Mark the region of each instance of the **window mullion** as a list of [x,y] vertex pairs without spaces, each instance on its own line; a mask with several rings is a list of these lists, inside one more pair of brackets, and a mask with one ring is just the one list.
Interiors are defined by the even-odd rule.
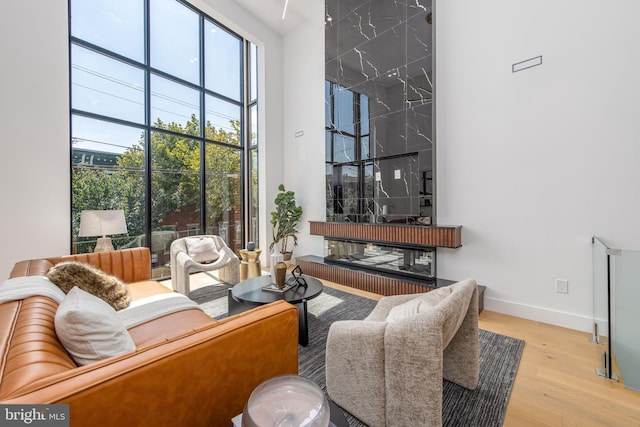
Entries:
[[250,83],[249,61],[250,50],[248,47],[249,42],[244,39],[242,45],[243,53],[241,56],[243,63],[242,73],[243,77],[242,99],[244,104],[243,108],[241,132],[241,138],[243,150],[243,154],[241,157],[241,169],[243,178],[241,187],[242,201],[243,199],[241,215],[243,219],[242,236],[241,240],[245,248],[251,231],[251,166],[251,130],[250,128],[251,124],[249,119],[250,115],[250,99],[251,88],[247,89]]
[[[253,44],[184,0],[145,0],[141,2],[115,1],[104,6],[111,14],[95,9],[89,0],[69,0],[69,67],[72,247],[85,253],[91,244],[90,236],[78,236],[80,211],[90,209],[126,209],[129,235],[120,236],[121,247],[147,246],[151,248],[154,273],[166,274],[166,254],[152,248],[167,244],[168,234],[176,230],[176,238],[196,231],[224,234],[234,251],[246,243],[253,213],[252,178],[248,173],[253,163],[250,122],[250,92],[248,88],[255,73],[250,72]],[[118,16],[117,21],[106,16]]]
[[145,169],[145,223],[144,227],[146,238],[147,246],[151,248],[152,228],[152,179],[151,156],[151,124],[151,74],[150,67],[151,61],[150,54],[151,50],[150,45],[151,36],[150,31],[150,4],[151,0],[145,0],[144,3],[144,23],[145,69],[145,123],[146,127],[145,134],[145,153],[144,157]]
[[207,205],[207,191],[206,178],[207,174],[206,165],[206,117],[205,94],[204,88],[205,86],[205,57],[204,28],[204,16],[200,15],[199,25],[200,25],[199,49],[200,61],[200,133],[201,137],[200,146],[200,203],[201,206],[200,225],[201,234],[207,234],[206,222],[208,206]]

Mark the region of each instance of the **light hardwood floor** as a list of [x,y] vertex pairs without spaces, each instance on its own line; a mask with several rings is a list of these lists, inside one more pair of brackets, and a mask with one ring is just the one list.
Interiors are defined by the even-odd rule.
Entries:
[[600,366],[601,348],[589,341],[590,334],[484,310],[480,316],[479,326],[483,329],[524,340],[525,346],[514,384],[505,420],[504,426],[640,426],[640,393],[626,389],[623,385],[596,375],[595,368]]
[[[480,314],[479,325],[481,329],[524,340],[525,344],[505,418],[504,427],[540,426],[640,426],[640,393],[629,390],[619,383],[595,375],[595,368],[600,366],[601,348],[589,341],[590,334],[485,310]],[[326,285],[374,299],[380,299],[379,295],[367,293],[333,283],[324,281]]]
[[[480,315],[479,328],[523,340],[525,344],[506,414],[504,427],[552,426],[570,426],[581,427],[600,426],[615,427],[640,426],[640,393],[629,390],[619,383],[595,375],[595,368],[600,366],[601,350],[599,346],[588,341],[591,334],[484,310]],[[382,296],[323,280],[324,285],[377,300]],[[211,276],[204,274],[192,275],[192,290],[211,283]],[[162,283],[170,287],[170,280]]]

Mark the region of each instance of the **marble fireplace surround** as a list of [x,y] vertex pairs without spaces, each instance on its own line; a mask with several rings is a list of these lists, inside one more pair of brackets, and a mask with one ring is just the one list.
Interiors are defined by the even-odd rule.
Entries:
[[[325,27],[325,79],[336,86],[326,92],[327,114],[327,220],[340,221],[345,218],[352,222],[373,223],[381,216],[395,218],[398,222],[403,218],[424,218],[435,222],[433,131],[433,39],[431,18],[432,0],[393,1],[379,0],[326,0],[327,21]],[[358,114],[335,113],[334,109],[347,108],[341,102],[351,94],[361,99],[352,107]],[[364,110],[357,109],[364,98],[368,107]]]
[[[461,246],[461,226],[424,225],[436,223],[434,100],[435,91],[433,23],[436,19],[433,0],[325,0],[325,68],[327,204],[326,219],[331,222],[310,221],[310,234],[341,242],[372,243],[400,249],[457,248]],[[295,258],[306,274],[363,290],[385,295],[425,292],[425,287],[434,288],[454,283],[437,277],[416,279],[393,273],[368,271],[349,266],[341,266],[317,256],[304,256]],[[435,266],[435,252],[430,266]]]

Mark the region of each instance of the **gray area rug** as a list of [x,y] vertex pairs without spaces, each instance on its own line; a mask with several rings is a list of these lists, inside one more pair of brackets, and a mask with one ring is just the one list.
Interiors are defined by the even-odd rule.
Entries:
[[[483,427],[502,426],[512,387],[524,346],[524,341],[485,331],[480,329],[480,379],[478,387],[472,391],[445,380],[443,390],[443,426],[474,426]],[[309,302],[309,343],[307,347],[299,346],[299,374],[319,384],[325,391],[325,374],[324,365],[326,339],[329,327],[335,320],[362,319],[367,316],[376,304],[376,301],[347,293],[331,288],[325,287],[322,294]],[[225,317],[227,312],[227,284],[208,286],[195,290],[188,296],[197,303],[211,316],[217,318]],[[345,411],[346,417],[351,427],[365,427],[367,426]]]

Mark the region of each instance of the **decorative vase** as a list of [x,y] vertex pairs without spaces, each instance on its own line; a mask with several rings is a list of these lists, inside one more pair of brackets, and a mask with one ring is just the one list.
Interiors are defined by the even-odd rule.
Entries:
[[273,251],[270,257],[270,271],[272,280],[275,284],[276,276],[276,266],[278,262],[282,262],[284,261],[284,257],[283,256],[275,246],[274,245]]
[[254,242],[251,241],[247,243],[247,250],[250,251],[254,251],[256,246]]
[[285,285],[285,281],[286,275],[287,264],[281,261],[276,264],[275,273],[275,281],[276,285],[279,289],[283,289]]

